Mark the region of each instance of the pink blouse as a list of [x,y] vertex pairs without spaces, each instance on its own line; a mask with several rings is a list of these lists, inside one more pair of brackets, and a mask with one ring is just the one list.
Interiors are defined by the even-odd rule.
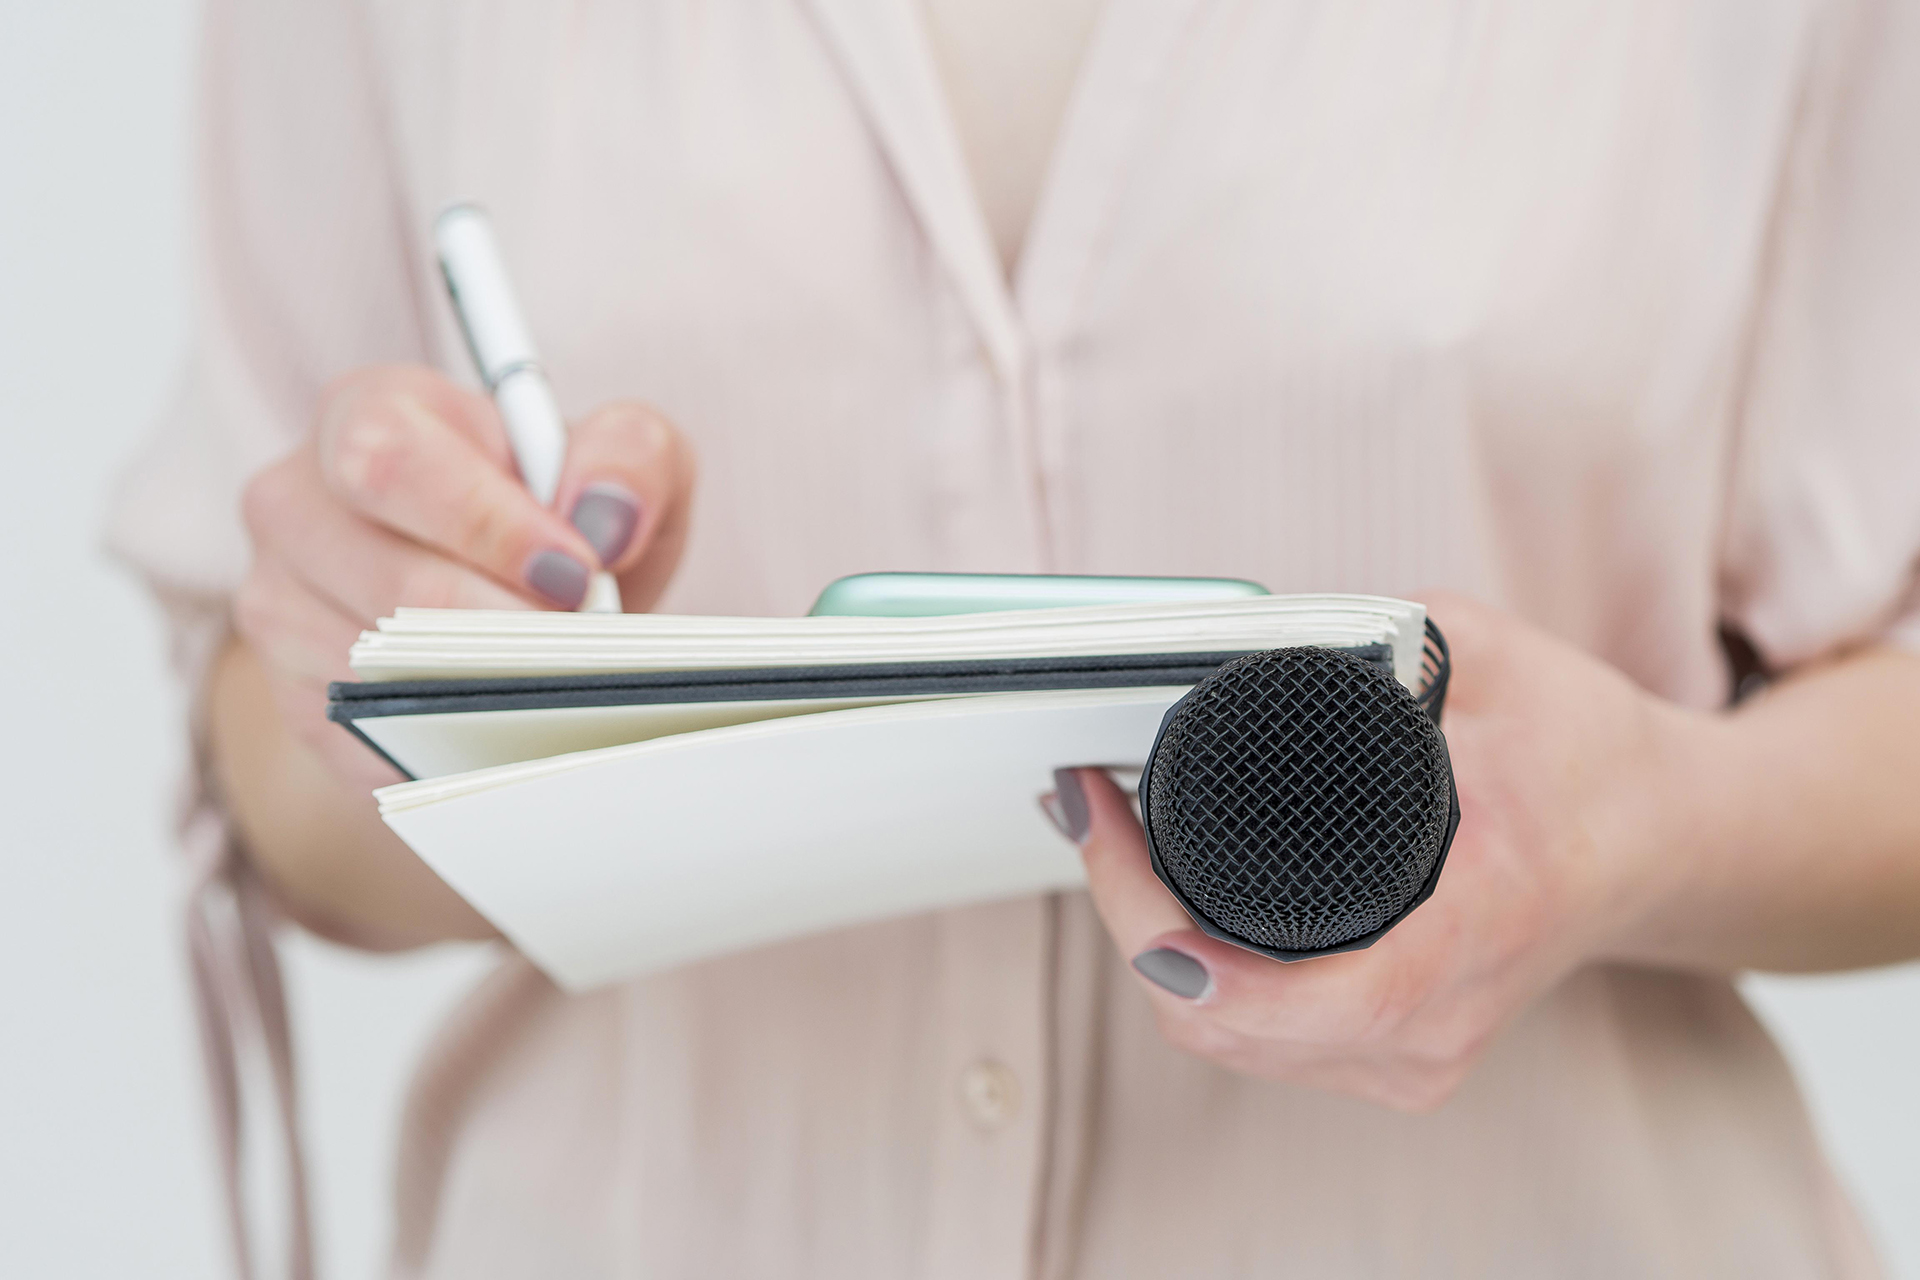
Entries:
[[[1729,619],[1780,667],[1868,638],[1920,645],[1920,6],[1868,0],[1430,0],[1108,0],[1083,61],[1010,285],[979,207],[914,0],[216,1],[206,31],[199,338],[183,400],[125,478],[112,536],[177,618],[183,672],[197,680],[249,555],[235,501],[246,476],[299,440],[326,380],[364,362],[420,360],[469,377],[426,247],[431,213],[457,196],[491,206],[567,409],[645,395],[686,429],[703,460],[692,542],[667,609],[792,614],[834,576],[878,568],[1232,575],[1282,591],[1463,589],[1545,625],[1677,702],[1714,706],[1727,689],[1714,627]],[[1619,967],[1581,970],[1513,1025],[1441,1112],[1413,1117],[1228,1073],[1169,1050],[1081,895],[985,905],[819,936],[571,999],[512,958],[456,1014],[421,1068],[401,1138],[396,1277],[609,1277],[1872,1276],[1876,1267],[1774,1047],[1725,980]],[[191,920],[208,1046],[231,1122],[233,1045],[255,1021],[288,1078],[265,908],[213,793],[196,783],[184,829],[197,883]]]

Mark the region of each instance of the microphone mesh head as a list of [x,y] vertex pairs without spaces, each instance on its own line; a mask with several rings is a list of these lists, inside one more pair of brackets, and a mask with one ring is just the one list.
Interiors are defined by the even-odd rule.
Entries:
[[1227,662],[1170,712],[1152,757],[1143,798],[1157,871],[1211,931],[1264,952],[1301,953],[1341,949],[1391,925],[1423,897],[1451,834],[1452,779],[1441,734],[1413,694],[1382,668],[1354,655],[1323,648],[1291,648],[1250,655]]

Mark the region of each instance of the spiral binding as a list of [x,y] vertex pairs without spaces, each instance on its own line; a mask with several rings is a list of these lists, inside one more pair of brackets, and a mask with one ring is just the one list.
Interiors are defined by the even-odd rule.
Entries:
[[1450,652],[1443,634],[1429,616],[1425,623],[1422,658],[1422,687],[1415,699],[1437,727],[1440,723],[1451,672]]

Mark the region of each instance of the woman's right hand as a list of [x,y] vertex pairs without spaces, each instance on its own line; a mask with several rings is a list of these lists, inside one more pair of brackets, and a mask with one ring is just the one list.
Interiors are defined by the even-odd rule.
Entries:
[[544,509],[519,481],[500,419],[490,401],[422,367],[392,366],[357,370],[324,392],[315,431],[301,448],[254,476],[242,501],[254,562],[235,602],[236,630],[261,663],[285,725],[344,782],[361,790],[395,780],[393,771],[324,715],[327,683],[351,678],[345,659],[356,635],[399,606],[481,609],[575,609],[599,567],[615,573],[628,611],[649,609],[665,588],[683,549],[695,468],[679,431],[658,412],[632,401],[606,404],[573,426],[555,510]]
[[615,574],[627,610],[646,610],[664,590],[684,547],[694,472],[691,453],[672,423],[642,404],[609,403],[573,425],[555,510],[544,509],[521,484],[493,404],[421,367],[381,367],[348,374],[323,393],[314,433],[299,449],[254,476],[242,500],[254,559],[233,606],[237,638],[221,657],[211,680],[209,714],[214,772],[250,857],[285,908],[309,928],[340,941],[386,950],[452,937],[488,937],[492,930],[381,823],[367,793],[399,776],[325,714],[327,683],[351,678],[346,656],[357,634],[400,606],[505,609],[572,609],[601,566]]

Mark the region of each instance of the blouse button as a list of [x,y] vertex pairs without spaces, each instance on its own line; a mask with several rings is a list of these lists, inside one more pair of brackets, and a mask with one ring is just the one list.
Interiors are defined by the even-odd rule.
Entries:
[[1015,1117],[1019,1104],[1019,1086],[1017,1078],[1008,1067],[993,1059],[982,1059],[967,1067],[961,1074],[959,1082],[960,1099],[967,1118],[981,1131],[990,1132],[1000,1129]]

